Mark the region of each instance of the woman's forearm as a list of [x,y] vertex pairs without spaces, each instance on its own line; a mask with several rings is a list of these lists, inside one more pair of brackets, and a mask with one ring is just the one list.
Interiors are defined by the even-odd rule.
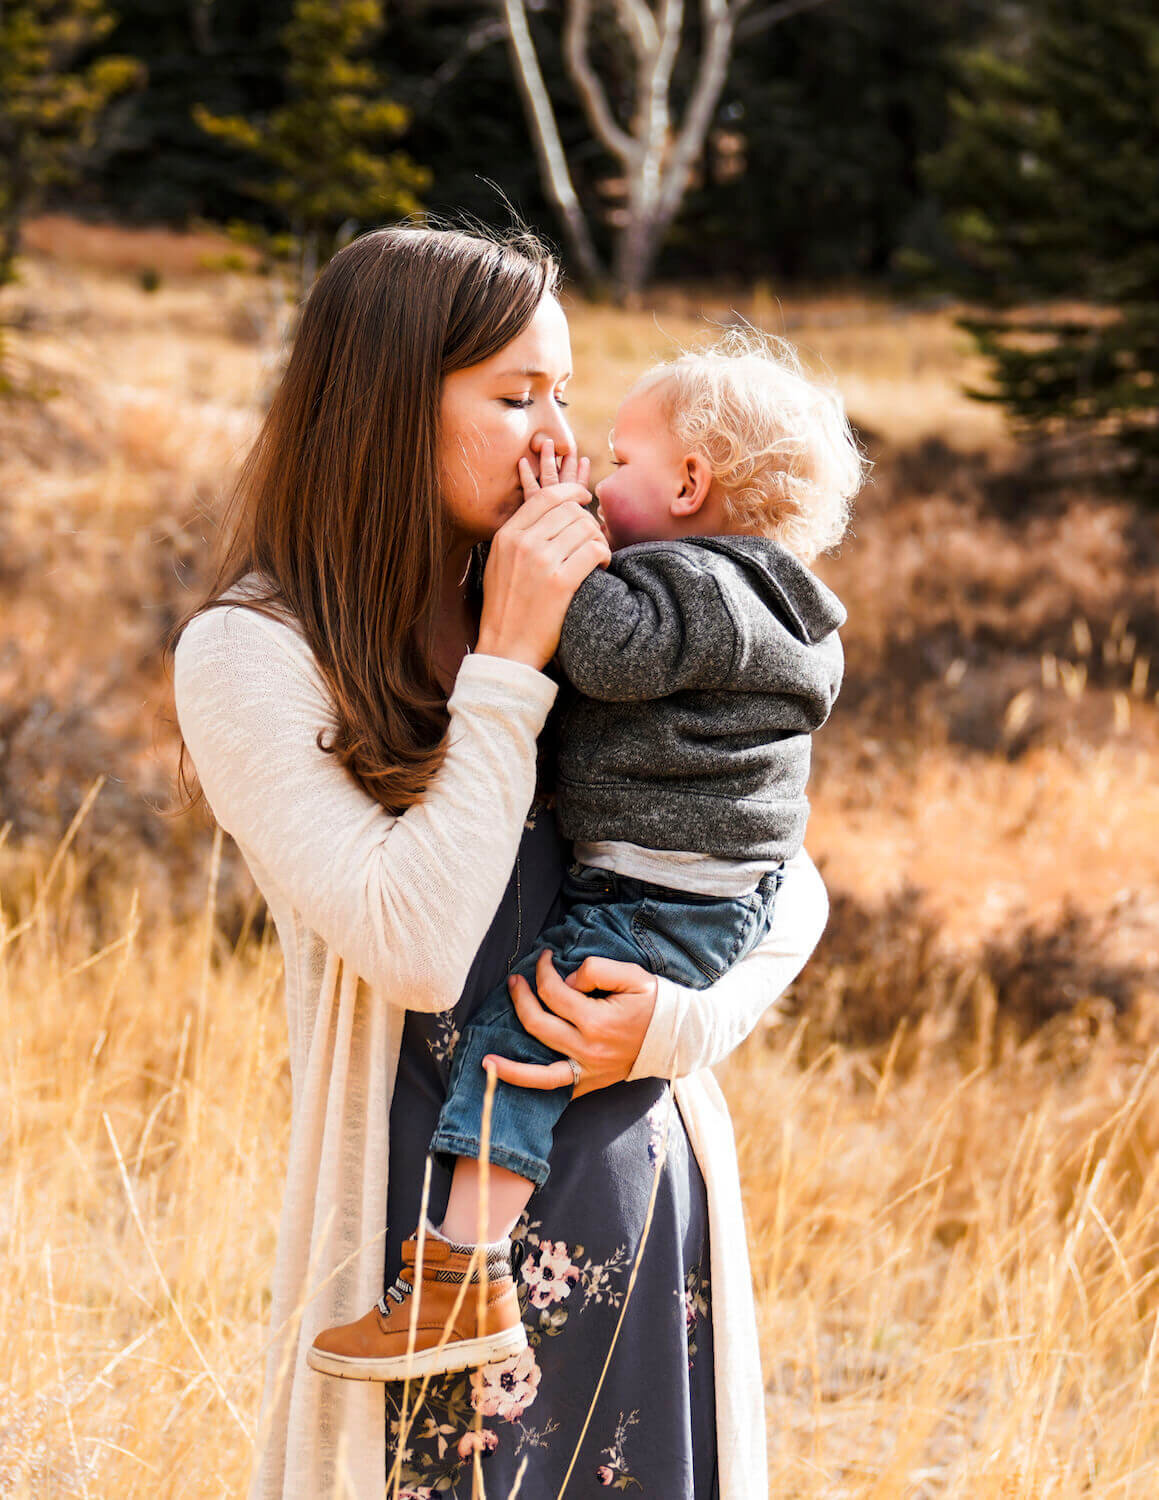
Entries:
[[786,866],[770,929],[764,940],[710,988],[696,991],[659,977],[655,1008],[630,1077],[680,1077],[722,1061],[746,1037],[802,970],[825,928],[829,906],[824,882],[804,849]]

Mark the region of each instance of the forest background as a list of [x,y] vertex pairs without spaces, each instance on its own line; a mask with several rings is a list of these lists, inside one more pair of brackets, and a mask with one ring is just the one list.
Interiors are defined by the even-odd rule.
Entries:
[[[277,942],[242,864],[206,819],[174,814],[176,743],[164,639],[207,581],[221,505],[288,353],[296,296],[331,249],[363,228],[417,211],[505,226],[513,210],[563,249],[577,370],[571,417],[599,472],[617,394],[651,361],[743,319],[789,338],[840,387],[874,468],[848,540],[819,569],[849,606],[847,682],[832,722],[817,739],[809,841],[834,901],[823,945],[784,1004],[723,1069],[740,1140],[764,1350],[774,1496],[1153,1497],[1159,1477],[1159,1081],[1159,793],[1156,789],[1159,524],[1153,503],[1159,303],[1159,18],[1143,0],[791,0],[737,9],[729,62],[672,221],[636,286],[617,278],[617,253],[638,206],[622,134],[642,131],[639,60],[611,7],[590,7],[589,52],[621,135],[596,129],[567,42],[579,0],[488,3],[346,0],[3,0],[0,11],[0,719],[0,1235],[10,1271],[0,1290],[0,1496],[241,1495],[252,1452],[289,1101]],[[536,150],[509,29],[524,15],[600,275],[584,271]],[[685,15],[656,163],[670,162],[717,10]],[[449,1488],[465,1479],[454,1432],[420,1434]]]
[[[996,0],[888,0],[876,5],[830,0],[825,4],[776,6],[787,18],[740,37],[686,209],[665,246],[657,273],[663,278],[730,274],[750,278],[884,276],[901,248],[944,245],[935,197],[920,175],[921,159],[945,142],[957,53],[1007,17]],[[161,0],[120,0],[102,49],[143,63],[148,83],[123,95],[106,114],[95,150],[69,202],[139,223],[250,220],[255,208],[249,185],[273,174],[251,159],[240,172],[238,153],[198,128],[197,106],[221,116],[261,117],[287,99],[285,31],[294,11],[292,0],[171,3]],[[359,54],[374,64],[385,92],[408,112],[400,146],[430,174],[422,205],[435,214],[471,213],[494,223],[499,188],[531,224],[558,240],[558,225],[543,190],[498,11],[480,0],[406,0],[392,5]],[[593,136],[563,59],[560,9],[542,1],[527,10],[579,192],[605,204],[593,231],[604,240],[617,207],[618,164]],[[613,103],[624,105],[632,82],[630,58],[604,17],[599,62]],[[676,88],[688,88],[696,50],[688,46],[677,67]]]

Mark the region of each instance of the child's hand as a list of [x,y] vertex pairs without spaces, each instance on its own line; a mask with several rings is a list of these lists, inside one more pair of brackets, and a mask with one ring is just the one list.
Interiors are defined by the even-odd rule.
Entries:
[[546,439],[539,453],[539,473],[538,478],[530,461],[524,458],[519,461],[518,472],[523,489],[525,502],[538,494],[552,503],[573,502],[590,509],[594,498],[589,488],[591,464],[588,458],[580,458],[574,453],[565,454],[561,464],[557,462],[553,441]]

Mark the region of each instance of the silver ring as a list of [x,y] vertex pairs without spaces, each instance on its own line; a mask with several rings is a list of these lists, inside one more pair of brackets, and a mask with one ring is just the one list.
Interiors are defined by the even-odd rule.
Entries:
[[582,1067],[574,1058],[568,1057],[564,1059],[571,1068],[573,1076],[573,1088],[579,1084],[582,1076]]

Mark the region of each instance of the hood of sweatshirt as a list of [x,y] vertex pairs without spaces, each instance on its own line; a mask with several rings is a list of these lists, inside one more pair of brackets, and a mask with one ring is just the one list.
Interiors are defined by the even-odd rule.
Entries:
[[804,564],[780,544],[768,538],[747,536],[714,536],[687,539],[700,546],[727,556],[744,568],[752,581],[752,585],[768,608],[780,617],[788,630],[804,644],[816,644],[845,623],[847,612],[838,597]]

